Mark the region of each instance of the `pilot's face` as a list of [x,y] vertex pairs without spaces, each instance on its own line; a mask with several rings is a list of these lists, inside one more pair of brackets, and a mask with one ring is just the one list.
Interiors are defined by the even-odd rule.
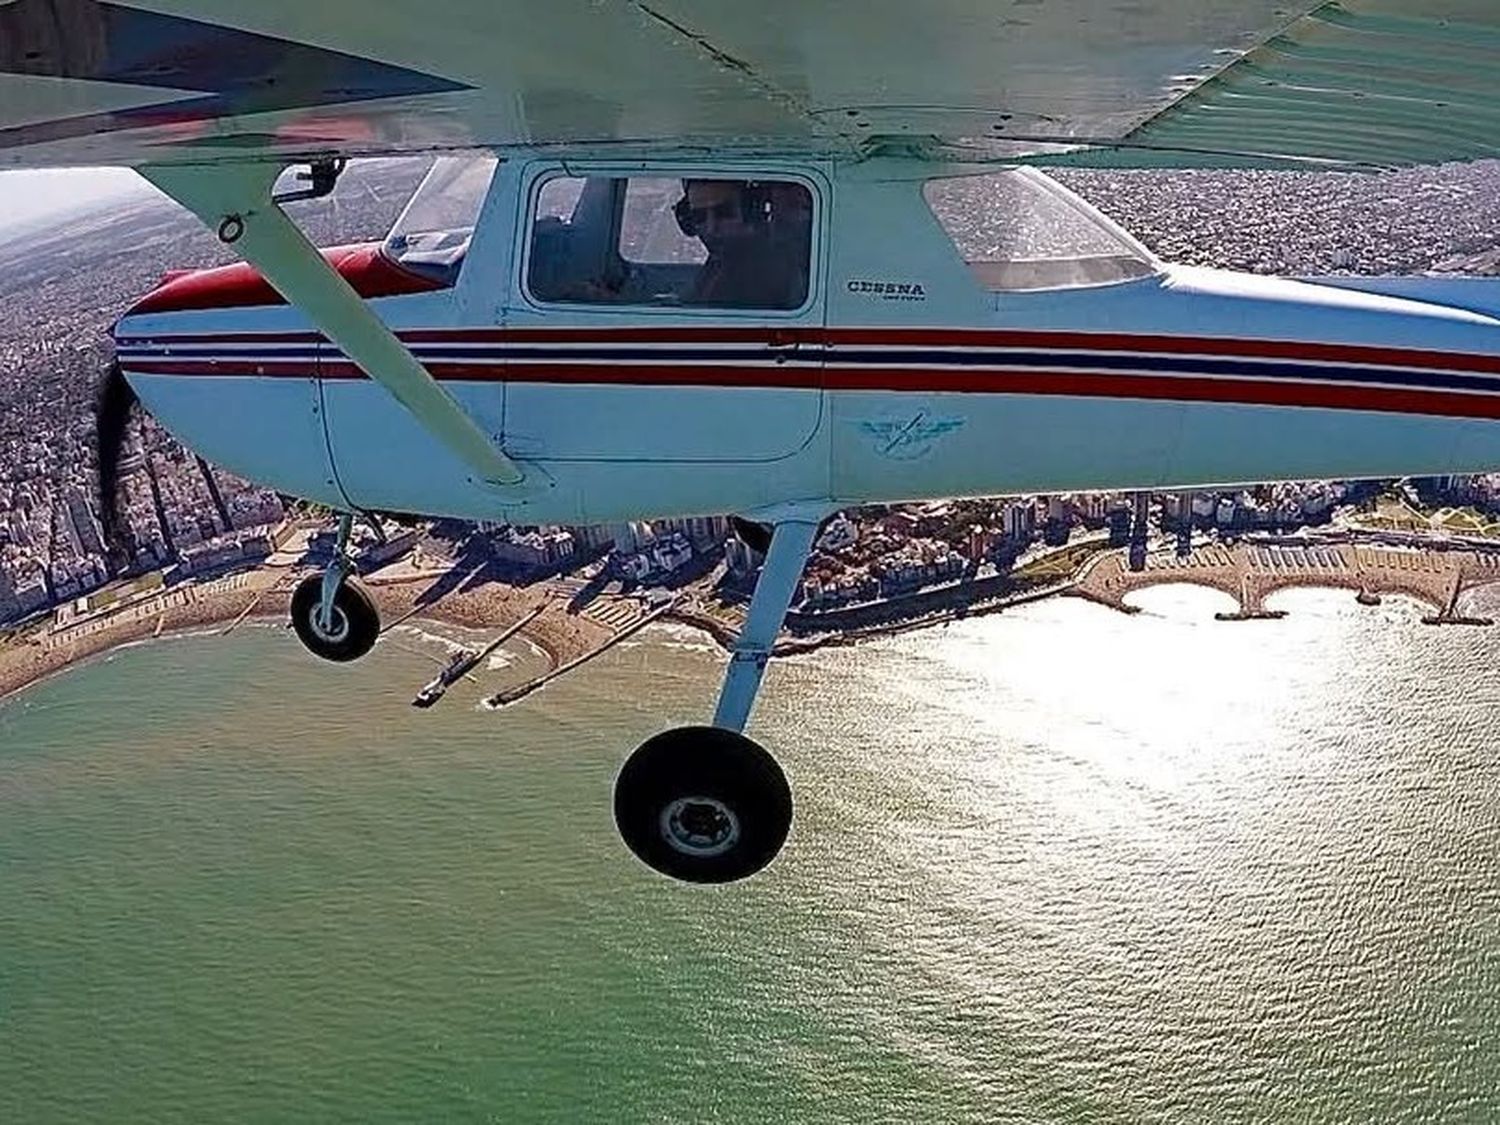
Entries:
[[737,184],[717,182],[692,182],[687,186],[686,193],[689,207],[692,211],[697,236],[711,252],[752,235],[755,230],[744,220],[741,202],[741,189]]

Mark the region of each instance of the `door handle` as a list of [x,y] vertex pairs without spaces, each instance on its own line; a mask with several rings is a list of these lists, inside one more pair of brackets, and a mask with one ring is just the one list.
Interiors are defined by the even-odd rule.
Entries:
[[801,348],[801,340],[791,332],[777,331],[772,333],[766,347],[775,357],[778,363],[784,362],[789,357],[794,355]]

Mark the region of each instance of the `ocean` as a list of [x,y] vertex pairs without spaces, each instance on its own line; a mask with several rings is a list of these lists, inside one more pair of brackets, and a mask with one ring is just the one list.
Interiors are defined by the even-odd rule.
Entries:
[[[676,885],[645,869],[618,842],[611,818],[611,780],[630,749],[660,729],[709,717],[725,658],[690,630],[655,628],[509,709],[486,713],[469,683],[428,713],[407,704],[443,649],[408,633],[352,667],[316,663],[279,627],[164,640],[116,652],[0,704],[0,1121],[8,1122],[1495,1122],[1500,1111],[1500,629],[1424,627],[1414,604],[1359,607],[1347,592],[1288,591],[1271,599],[1283,621],[1215,622],[1227,597],[1169,586],[1142,593],[1134,618],[1070,598],[774,663],[750,730],[784,762],[799,804],[787,850],[761,877],[723,888]],[[524,644],[481,677],[492,691],[536,662]]]

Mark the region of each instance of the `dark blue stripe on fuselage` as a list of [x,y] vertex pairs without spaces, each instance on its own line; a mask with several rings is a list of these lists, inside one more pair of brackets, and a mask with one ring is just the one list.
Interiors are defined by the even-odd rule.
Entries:
[[1294,363],[1277,360],[1233,359],[1210,359],[1180,356],[1058,352],[952,352],[838,349],[827,352],[830,366],[888,367],[903,366],[926,368],[957,367],[1032,368],[1152,374],[1169,374],[1370,384],[1453,389],[1500,391],[1500,376],[1414,369]]
[[[419,343],[411,350],[423,364],[464,363],[503,365],[505,361],[554,364],[623,362],[666,365],[696,363],[887,368],[1011,368],[1310,381],[1434,389],[1500,392],[1500,375],[1423,369],[1291,362],[1276,359],[1222,358],[1150,354],[1065,351],[963,350],[843,348],[808,343],[795,348],[598,345],[594,346],[504,345],[461,346]],[[222,362],[313,362],[319,357],[344,360],[343,354],[313,346],[273,350],[248,345],[205,352],[185,352],[166,347],[119,346],[120,359]]]

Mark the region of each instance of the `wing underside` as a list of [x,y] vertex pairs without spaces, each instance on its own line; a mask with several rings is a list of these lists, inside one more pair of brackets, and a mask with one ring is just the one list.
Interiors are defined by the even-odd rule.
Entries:
[[1300,19],[1125,136],[1116,159],[1119,163],[1185,165],[1199,152],[1204,165],[1216,163],[1215,153],[1389,166],[1500,157],[1500,5],[1491,0],[1348,0],[1324,6]]
[[1393,165],[1495,155],[1490,130],[1500,116],[1500,5],[1486,0],[1102,0],[759,0],[360,0],[266,0],[249,7],[236,0],[0,0],[0,165],[143,164],[388,153],[455,147],[562,145],[629,152],[706,146],[848,154],[901,144],[937,155],[994,160],[1070,147],[1070,162],[1177,166],[1311,163]]

